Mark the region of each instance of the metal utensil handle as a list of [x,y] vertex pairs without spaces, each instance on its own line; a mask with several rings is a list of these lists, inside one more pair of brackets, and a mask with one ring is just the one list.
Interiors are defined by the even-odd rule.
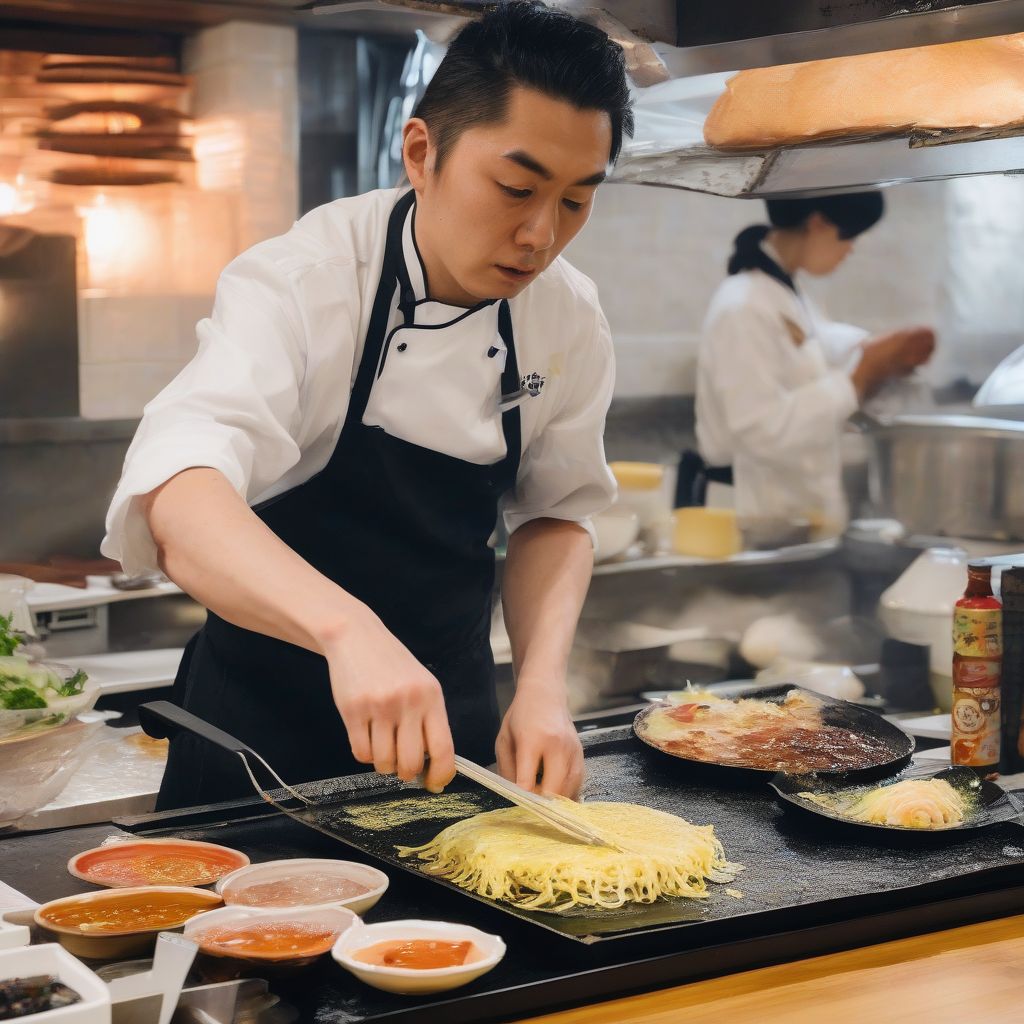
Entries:
[[308,805],[313,803],[286,783],[263,757],[235,737],[177,706],[167,701],[156,701],[140,705],[138,711],[139,722],[145,732],[155,738],[171,738],[183,732],[192,734],[227,752],[240,757],[254,787],[266,800],[266,794],[253,775],[249,758],[262,765],[278,784],[297,800]]
[[558,829],[586,843],[596,845],[615,845],[585,824],[562,812],[552,800],[526,790],[483,767],[456,754],[455,762],[460,773],[515,804],[533,813]]

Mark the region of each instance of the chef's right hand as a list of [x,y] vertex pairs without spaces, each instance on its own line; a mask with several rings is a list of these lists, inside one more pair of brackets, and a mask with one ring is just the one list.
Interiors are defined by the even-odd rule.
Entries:
[[424,771],[425,759],[430,758],[423,786],[433,792],[439,792],[455,777],[454,749],[441,688],[437,679],[409,652],[368,607],[336,637],[324,644],[334,700],[348,732],[354,758],[364,764],[372,763],[376,772],[396,775],[404,781],[412,781]]
[[890,378],[905,376],[930,359],[935,347],[935,332],[926,326],[899,330],[870,340],[864,344],[861,360],[851,376],[861,401],[870,397]]

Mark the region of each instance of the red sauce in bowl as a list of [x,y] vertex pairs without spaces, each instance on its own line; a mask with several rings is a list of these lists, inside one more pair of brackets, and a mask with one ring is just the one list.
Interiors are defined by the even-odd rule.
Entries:
[[339,932],[326,924],[300,921],[261,921],[216,925],[198,932],[192,936],[204,952],[225,956],[279,960],[296,959],[320,955],[330,950]]
[[424,970],[466,965],[481,959],[483,955],[471,941],[453,941],[429,939],[384,940],[352,953],[353,960],[377,966],[393,967]]

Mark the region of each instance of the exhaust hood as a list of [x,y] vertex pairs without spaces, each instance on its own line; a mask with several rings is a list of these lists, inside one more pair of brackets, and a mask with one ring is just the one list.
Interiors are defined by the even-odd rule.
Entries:
[[[613,178],[620,181],[667,186],[734,197],[792,196],[969,175],[1024,173],[1024,136],[1010,132],[996,138],[972,133],[876,138],[859,142],[821,143],[731,155],[703,145],[702,122],[725,82],[725,72],[1024,31],[1024,0],[622,0],[547,0],[602,27],[623,44],[637,90],[638,135],[624,151]],[[293,23],[306,29],[411,32],[419,28],[436,40],[446,39],[462,20],[486,6],[483,0],[160,0],[147,3],[142,0],[9,0],[0,12],[0,27],[12,19],[184,31],[235,18]]]

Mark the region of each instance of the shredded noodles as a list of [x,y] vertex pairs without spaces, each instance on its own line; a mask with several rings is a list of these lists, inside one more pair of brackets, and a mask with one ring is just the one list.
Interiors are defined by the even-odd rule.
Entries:
[[566,803],[566,807],[617,843],[622,849],[594,846],[573,841],[518,807],[481,813],[449,826],[422,847],[398,847],[399,856],[423,860],[425,869],[479,895],[524,909],[563,912],[575,907],[615,909],[630,903],[648,904],[662,897],[707,897],[707,879],[717,882],[731,881],[742,867],[728,862],[711,825],[695,826],[672,814],[637,805],[610,802]]

